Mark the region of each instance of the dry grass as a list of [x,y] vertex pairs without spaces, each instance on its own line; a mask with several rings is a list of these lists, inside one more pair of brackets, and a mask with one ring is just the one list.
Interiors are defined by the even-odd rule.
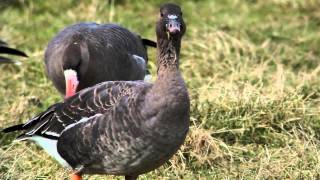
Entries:
[[[320,179],[320,172],[320,87],[320,65],[319,60],[320,50],[320,7],[317,0],[274,0],[270,1],[254,0],[223,0],[209,1],[184,1],[180,3],[183,7],[188,30],[183,42],[181,68],[188,86],[192,101],[191,128],[186,142],[179,152],[164,166],[141,177],[141,179]],[[26,1],[19,1],[8,7],[0,9],[0,23],[5,25],[0,28],[0,36],[18,47],[26,50],[31,57],[20,66],[0,65],[0,128],[26,120],[61,99],[45,76],[43,68],[43,52],[47,42],[63,27],[79,21],[117,22],[149,38],[154,39],[154,23],[160,1],[111,1],[111,3],[89,0],[79,3],[70,1],[58,1],[54,4],[49,1],[38,2]],[[0,179],[67,179],[68,174],[36,146],[32,143],[10,144],[16,134],[7,135],[0,134]],[[151,71],[155,75],[155,51],[151,50]],[[119,177],[109,176],[86,176],[86,179],[114,179]]]

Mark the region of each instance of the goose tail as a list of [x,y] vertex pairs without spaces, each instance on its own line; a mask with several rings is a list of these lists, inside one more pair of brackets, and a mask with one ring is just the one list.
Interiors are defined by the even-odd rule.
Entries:
[[152,47],[156,48],[157,47],[157,43],[154,41],[147,39],[142,38],[142,41],[143,45]]
[[21,56],[22,57],[28,57],[26,53],[20,50],[12,48],[5,46],[0,46],[0,53],[11,55]]
[[16,131],[20,131],[25,129],[24,124],[20,124],[12,126],[6,128],[2,130],[2,132],[7,133]]

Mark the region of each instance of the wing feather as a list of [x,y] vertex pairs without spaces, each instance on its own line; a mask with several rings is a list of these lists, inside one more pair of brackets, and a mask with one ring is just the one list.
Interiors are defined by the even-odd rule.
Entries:
[[110,112],[117,103],[119,103],[119,100],[124,97],[128,98],[128,97],[132,96],[135,90],[145,86],[147,87],[151,85],[142,81],[119,81],[115,82],[107,82],[101,83],[89,88],[84,89],[73,96],[67,99],[66,99],[64,103],[58,103],[51,106],[46,110],[22,125],[18,125],[2,130],[5,132],[15,131],[20,130],[25,132],[18,137],[24,139],[31,136],[35,135],[54,138],[58,138],[65,129],[69,126],[77,123],[85,118],[95,117],[95,115],[100,114],[106,114]]

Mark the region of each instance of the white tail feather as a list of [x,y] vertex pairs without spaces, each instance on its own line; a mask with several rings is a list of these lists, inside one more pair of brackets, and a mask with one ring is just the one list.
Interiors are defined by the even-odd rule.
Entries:
[[39,136],[31,136],[33,137],[28,137],[27,139],[35,141],[38,145],[42,147],[46,152],[47,153],[57,161],[63,166],[67,168],[71,168],[71,167],[60,155],[57,150],[57,140],[50,139]]

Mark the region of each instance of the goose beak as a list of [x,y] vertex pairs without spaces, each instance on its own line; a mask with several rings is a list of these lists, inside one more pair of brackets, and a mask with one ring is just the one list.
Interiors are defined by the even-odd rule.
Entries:
[[69,69],[64,71],[66,86],[66,94],[65,98],[67,98],[74,95],[76,92],[79,82],[77,76],[77,72],[71,69]]
[[170,34],[175,34],[180,32],[180,23],[176,20],[178,19],[170,19],[169,17],[169,20],[167,24],[167,29]]

